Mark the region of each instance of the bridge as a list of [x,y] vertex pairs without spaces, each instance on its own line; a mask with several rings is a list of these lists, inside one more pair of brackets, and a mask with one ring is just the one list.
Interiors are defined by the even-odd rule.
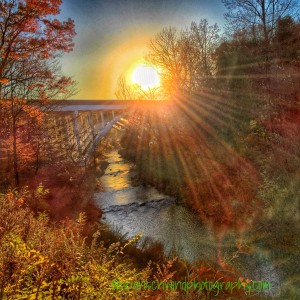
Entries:
[[168,102],[155,100],[149,101],[125,100],[69,100],[57,101],[53,100],[50,104],[50,112],[48,115],[48,138],[55,144],[59,145],[64,155],[66,155],[76,162],[85,165],[89,162],[95,149],[101,140],[116,123],[122,123],[122,119],[129,111],[137,107],[151,105],[158,105]]

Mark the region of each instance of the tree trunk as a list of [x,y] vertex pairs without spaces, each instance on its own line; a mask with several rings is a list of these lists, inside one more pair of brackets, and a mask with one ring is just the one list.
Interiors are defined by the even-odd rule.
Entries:
[[13,159],[14,173],[14,177],[16,186],[19,186],[19,172],[18,168],[17,151],[17,134],[16,121],[14,117],[13,122]]

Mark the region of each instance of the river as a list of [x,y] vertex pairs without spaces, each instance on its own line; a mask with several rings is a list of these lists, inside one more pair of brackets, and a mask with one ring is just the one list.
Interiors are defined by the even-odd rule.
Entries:
[[[110,228],[114,230],[118,230],[121,234],[127,234],[128,238],[132,237],[139,233],[142,233],[142,238],[149,238],[161,242],[164,246],[165,255],[168,255],[172,249],[176,250],[178,256],[191,262],[195,261],[199,258],[208,262],[216,263],[217,244],[210,229],[200,223],[193,213],[182,205],[177,203],[176,199],[158,192],[154,187],[141,185],[137,186],[133,185],[131,179],[131,172],[133,165],[122,158],[117,151],[112,151],[106,154],[106,160],[108,164],[104,174],[101,179],[104,191],[95,193],[96,204],[103,210],[102,222],[109,224]],[[238,267],[241,277],[270,282],[272,287],[270,291],[265,291],[265,295],[274,296],[280,294],[280,284],[282,284],[282,268],[274,263],[271,253],[257,247],[251,254],[238,252],[236,246],[234,233],[228,233],[223,241],[223,245],[222,252],[226,261],[233,264]],[[247,236],[251,240],[251,234]]]

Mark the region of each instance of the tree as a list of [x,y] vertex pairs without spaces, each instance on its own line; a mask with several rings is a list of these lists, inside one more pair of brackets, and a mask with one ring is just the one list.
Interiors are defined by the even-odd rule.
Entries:
[[175,28],[165,28],[150,42],[149,51],[147,58],[150,63],[156,66],[160,71],[161,84],[167,97],[171,97],[183,95],[193,95],[208,84],[208,80],[214,75],[214,66],[213,53],[215,48],[219,41],[219,29],[217,24],[210,25],[206,19],[201,19],[199,24],[192,22],[189,30],[180,31]]
[[278,21],[288,15],[293,16],[297,16],[299,13],[299,6],[298,1],[294,0],[222,0],[228,11],[225,15],[225,17],[229,23],[229,25],[234,31],[242,29],[251,29],[254,39],[262,40],[264,42],[264,46],[268,46],[274,37],[275,36],[276,26]]
[[0,80],[5,80],[5,73],[7,65],[16,60],[29,58],[33,56],[41,60],[56,57],[58,51],[68,52],[72,50],[73,46],[72,38],[75,34],[73,20],[69,19],[62,22],[56,19],[50,17],[59,14],[59,10],[62,0],[4,0],[0,5],[0,28],[1,32],[0,47],[1,51],[0,74]]
[[137,84],[130,84],[128,83],[123,75],[121,75],[118,80],[115,94],[118,100],[159,100],[161,99],[160,88],[158,87],[154,87],[146,89],[144,89],[140,86]]
[[185,53],[183,53],[182,40],[183,33],[181,33],[175,28],[168,27],[170,28],[164,28],[156,37],[151,40],[149,45],[150,51],[147,59],[150,63],[154,65],[160,70],[159,74],[162,87],[166,96],[171,96],[179,94],[185,87],[187,74],[181,59]]
[[197,50],[198,54],[198,58],[199,62],[198,63],[199,67],[198,73],[200,70],[202,78],[206,79],[212,76],[215,70],[215,66],[213,56],[215,50],[219,43],[219,34],[220,29],[216,23],[213,25],[209,25],[207,19],[201,19],[198,25],[194,22],[192,22],[191,27],[191,31],[190,33],[191,39]]
[[[272,80],[274,69],[278,68],[276,60],[276,33],[281,22],[283,20],[288,16],[295,17],[299,17],[299,4],[297,0],[222,0],[228,11],[225,15],[230,29],[233,36],[239,34],[247,39],[247,43],[251,43],[251,48],[255,58],[255,67],[250,66],[250,70],[255,70],[256,76],[258,75],[259,80],[256,84],[260,89],[266,101],[267,105],[271,107],[273,105],[272,86],[273,81]],[[249,52],[247,49],[242,49],[244,53]],[[244,65],[239,64],[239,68]]]
[[33,129],[32,122],[41,124],[45,107],[41,111],[41,106],[45,106],[48,100],[62,97],[69,93],[74,83],[71,78],[61,75],[59,62],[55,59],[63,53],[71,51],[73,47],[73,38],[75,34],[74,23],[71,19],[64,21],[60,21],[52,17],[58,14],[61,0],[29,0],[25,1],[7,0],[0,3],[0,102],[6,126],[5,136],[12,141],[13,164],[15,183],[19,184],[20,135],[24,133],[25,127],[29,131]]
[[299,35],[300,27],[300,23],[296,23],[290,16],[287,16],[278,20],[277,24],[277,28],[275,38],[275,50],[277,54],[280,58],[291,59],[297,59],[299,54],[300,44],[300,33]]
[[125,77],[121,75],[118,79],[117,86],[115,94],[118,100],[137,100],[137,97],[136,92],[133,88],[133,86],[128,84],[126,81]]

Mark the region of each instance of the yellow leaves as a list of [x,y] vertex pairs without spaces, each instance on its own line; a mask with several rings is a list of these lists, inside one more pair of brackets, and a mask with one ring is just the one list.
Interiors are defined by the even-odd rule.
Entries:
[[32,295],[29,296],[28,300],[35,300],[36,298],[36,296],[37,288],[36,288],[32,290]]
[[130,245],[134,244],[142,237],[142,233],[140,233],[138,234],[130,240],[122,247],[120,248],[119,252],[120,254],[124,254],[123,250]]
[[48,257],[40,255],[38,256],[38,260],[35,262],[34,263],[35,266],[49,263],[49,261]]
[[37,253],[37,251],[33,249],[34,250],[30,250],[28,253],[29,258],[31,255]]
[[9,242],[9,245],[13,248],[15,248],[15,244],[11,242]]
[[41,287],[44,288],[49,286],[51,284],[46,282],[47,281],[42,281]]
[[79,213],[79,215],[76,221],[79,226],[79,227],[83,227],[86,223],[87,221],[87,217],[85,213],[84,212],[80,212],[82,213]]
[[44,196],[48,194],[49,193],[49,189],[45,189],[45,188],[41,182],[38,187],[36,189],[36,195],[40,196]]
[[[27,195],[13,190],[6,195],[0,195],[0,226],[3,215],[11,214],[9,226],[10,233],[1,231],[2,237],[0,244],[0,269],[4,274],[9,265],[13,265],[13,279],[0,276],[4,288],[5,298],[10,299],[35,299],[37,293],[37,299],[61,299],[61,293],[73,295],[80,293],[82,299],[120,299],[125,297],[135,299],[131,291],[111,291],[110,286],[112,280],[118,278],[122,281],[136,282],[142,278],[148,280],[151,269],[145,269],[140,272],[131,266],[123,257],[122,262],[118,261],[117,250],[121,247],[117,242],[110,251],[101,245],[91,251],[89,247],[84,242],[84,236],[71,236],[75,226],[57,226],[47,221],[45,215],[33,216],[24,208],[15,209],[15,203],[26,201],[35,193],[40,194],[45,194],[45,188],[41,183],[36,190]],[[85,223],[85,217],[83,214],[79,219],[79,223]],[[126,244],[128,245],[138,240],[139,235]],[[24,211],[24,214],[16,215],[16,211]],[[56,243],[57,238],[62,241]],[[9,264],[4,266],[5,260]],[[26,235],[26,240],[22,239]]]

